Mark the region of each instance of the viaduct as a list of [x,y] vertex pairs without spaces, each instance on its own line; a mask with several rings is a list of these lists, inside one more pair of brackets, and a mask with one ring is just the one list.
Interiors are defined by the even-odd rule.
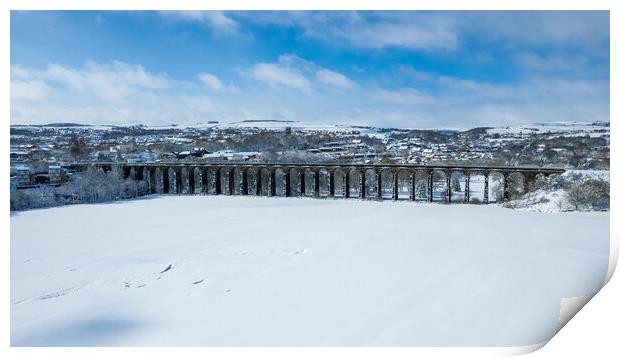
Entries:
[[[276,188],[280,187],[280,195],[287,197],[291,196],[320,198],[322,189],[328,197],[335,198],[384,199],[384,177],[388,177],[392,200],[399,200],[399,177],[405,174],[408,181],[409,200],[416,201],[416,180],[424,180],[426,189],[425,199],[433,203],[433,180],[441,179],[445,181],[445,199],[449,204],[453,197],[452,178],[454,174],[464,179],[463,202],[470,202],[470,179],[472,175],[484,175],[484,188],[483,203],[489,203],[489,175],[500,175],[503,188],[503,199],[510,199],[509,181],[513,175],[520,176],[516,181],[522,183],[522,192],[528,192],[534,189],[537,179],[564,173],[564,169],[520,166],[465,166],[443,165],[376,164],[311,163],[307,164],[255,163],[159,163],[82,162],[67,165],[75,170],[82,171],[90,167],[100,168],[107,172],[114,169],[122,172],[124,178],[132,178],[143,182],[147,188],[147,193],[234,195],[276,196]],[[374,195],[370,197],[367,175],[374,175]],[[336,196],[336,176],[339,176],[340,190]],[[292,187],[292,177],[296,177],[296,186]],[[356,197],[352,196],[352,186],[356,188]],[[307,177],[311,190],[307,190]],[[321,174],[325,179],[320,180]]]

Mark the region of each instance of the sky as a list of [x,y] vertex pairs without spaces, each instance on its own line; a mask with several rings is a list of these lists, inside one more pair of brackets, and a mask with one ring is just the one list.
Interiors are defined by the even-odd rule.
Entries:
[[609,11],[384,11],[380,12],[328,11],[258,11],[11,11],[11,124],[39,124],[61,122],[100,124],[194,125],[209,121],[234,122],[245,120],[289,120],[316,123],[408,128],[464,128],[564,121],[609,121]]

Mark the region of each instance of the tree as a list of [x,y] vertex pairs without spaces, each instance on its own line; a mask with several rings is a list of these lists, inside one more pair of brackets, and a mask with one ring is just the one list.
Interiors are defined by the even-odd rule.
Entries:
[[72,158],[76,160],[81,160],[87,157],[89,153],[88,145],[84,139],[79,137],[75,133],[70,137],[68,147],[69,145],[69,152]]
[[566,202],[572,206],[576,210],[590,209],[603,210],[609,208],[610,198],[610,186],[608,182],[600,180],[591,179],[582,183],[576,182],[565,191]]
[[451,187],[452,191],[456,192],[460,192],[461,191],[460,178],[457,176],[453,175],[451,178]]

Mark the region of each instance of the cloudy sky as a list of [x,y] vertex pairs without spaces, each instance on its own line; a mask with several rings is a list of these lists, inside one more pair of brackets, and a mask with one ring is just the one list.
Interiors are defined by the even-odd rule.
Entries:
[[55,122],[75,122],[97,124],[192,124],[215,120],[226,122],[267,119],[393,127],[439,127],[462,128],[484,125],[505,125],[533,122],[572,121],[609,121],[609,12],[280,12],[131,12],[65,11],[11,12],[11,124],[37,124]]

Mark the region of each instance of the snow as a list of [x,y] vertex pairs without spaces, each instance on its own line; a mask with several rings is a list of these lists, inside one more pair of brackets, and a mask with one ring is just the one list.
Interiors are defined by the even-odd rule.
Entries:
[[488,134],[522,134],[563,133],[563,136],[570,136],[574,137],[581,136],[588,134],[592,137],[596,137],[604,135],[609,135],[610,129],[607,123],[575,122],[554,122],[552,123],[538,123],[526,124],[509,127],[498,127],[487,130]]
[[145,199],[106,204],[78,205],[21,212],[11,216],[11,344],[15,346],[64,345],[113,346],[402,346],[503,346],[528,345],[551,339],[558,321],[561,298],[591,294],[599,290],[607,272],[609,244],[609,213],[603,212],[542,213],[512,210],[493,205],[441,204],[221,196],[157,196]]
[[566,198],[565,194],[568,183],[581,183],[592,179],[610,182],[609,170],[568,170],[544,187],[538,190],[528,193],[518,200],[510,202],[511,206],[516,209],[543,212],[559,212],[571,209],[566,202]]
[[282,130],[289,126],[293,130],[306,130],[311,131],[315,130],[320,131],[337,131],[341,132],[353,130],[350,127],[332,124],[296,121],[274,120],[248,120],[246,121],[218,122],[219,123],[201,123],[185,125],[181,124],[172,126],[154,126],[150,128],[165,129],[187,129],[192,128],[203,129],[208,128],[231,129],[258,128],[272,130]]

